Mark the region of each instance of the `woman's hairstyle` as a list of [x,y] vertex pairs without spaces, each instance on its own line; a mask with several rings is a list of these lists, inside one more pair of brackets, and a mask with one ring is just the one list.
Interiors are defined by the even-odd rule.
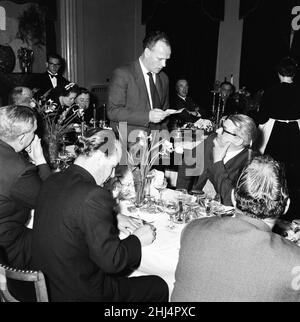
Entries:
[[90,94],[89,90],[83,87],[78,87],[78,92],[77,97],[81,95],[82,94],[89,94],[90,96]]
[[257,217],[261,219],[268,218],[276,218],[283,214],[288,200],[288,192],[285,174],[283,167],[277,162],[269,156],[260,156],[253,159],[251,163],[245,168],[237,182],[235,190],[236,208],[246,214],[252,217]]
[[99,150],[104,153],[107,157],[111,157],[111,156],[116,154],[121,153],[121,146],[114,133],[112,130],[105,130],[98,128],[93,128],[86,131],[83,136],[79,137],[78,141],[76,142],[75,149],[76,156],[90,156],[94,152]]
[[9,95],[8,102],[9,105],[24,105],[30,107],[30,103],[32,102],[33,95],[31,89],[27,87],[22,86],[18,86],[13,88]]
[[0,107],[0,139],[6,142],[11,142],[17,139],[17,137],[31,130],[36,120],[35,112],[30,108],[25,106],[15,105],[8,105],[10,106]]
[[297,61],[290,57],[284,57],[280,62],[277,67],[277,70],[280,75],[286,77],[294,77],[296,73],[298,66],[298,65]]
[[59,86],[54,89],[53,90],[54,95],[58,97],[62,97],[60,96],[66,97],[70,95],[72,93],[76,93],[74,94],[78,95],[79,89],[78,85],[74,83],[69,83],[68,85],[64,86]]
[[255,142],[258,136],[258,130],[256,125],[253,119],[246,115],[242,114],[232,114],[234,115],[229,115],[226,119],[231,121],[238,129],[237,133],[239,137],[241,137],[242,138],[244,142],[244,146],[250,147],[251,148]]

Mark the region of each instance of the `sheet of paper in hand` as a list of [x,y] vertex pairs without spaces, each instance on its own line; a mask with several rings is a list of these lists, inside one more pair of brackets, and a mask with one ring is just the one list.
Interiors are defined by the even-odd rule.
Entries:
[[180,114],[184,109],[183,108],[179,110],[172,109],[168,109],[164,111],[169,115],[176,114]]

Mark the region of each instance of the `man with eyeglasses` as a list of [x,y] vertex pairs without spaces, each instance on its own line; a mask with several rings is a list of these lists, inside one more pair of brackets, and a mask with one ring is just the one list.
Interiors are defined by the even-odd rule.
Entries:
[[216,131],[216,135],[211,136],[206,142],[204,152],[204,170],[195,184],[193,189],[198,190],[202,190],[207,182],[209,180],[213,185],[215,190],[221,197],[221,202],[225,205],[232,205],[231,196],[231,192],[239,176],[243,169],[252,158],[259,153],[251,150],[256,140],[258,132],[254,121],[248,116],[241,114],[237,114],[235,115],[231,115],[223,119],[220,127]]
[[46,72],[39,77],[38,82],[33,87],[35,88],[33,92],[36,92],[35,97],[37,99],[42,97],[47,96],[47,95],[51,89],[58,87],[56,86],[63,87],[70,83],[69,82],[68,80],[61,75],[61,69],[63,60],[61,56],[57,54],[50,54],[48,57],[46,64]]
[[[242,170],[253,157],[258,155],[258,152],[251,150],[256,140],[258,131],[254,121],[248,116],[240,114],[236,114],[228,116],[222,120],[220,126],[215,133],[208,137],[204,144],[204,169],[202,173],[199,177],[192,177],[186,178],[186,181],[193,184],[191,190],[202,190],[209,180],[212,184],[216,193],[220,195],[221,201],[224,205],[232,205],[231,196],[231,192]],[[179,172],[180,177],[184,176],[183,167]],[[182,184],[184,180],[177,181]],[[181,186],[177,185],[177,188],[182,188]]]

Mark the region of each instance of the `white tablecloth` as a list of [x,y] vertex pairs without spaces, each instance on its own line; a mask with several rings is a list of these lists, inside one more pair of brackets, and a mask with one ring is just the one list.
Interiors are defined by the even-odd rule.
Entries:
[[[123,201],[121,207],[123,214],[129,215],[135,217],[139,217],[153,224],[156,228],[157,235],[155,240],[152,244],[142,248],[142,257],[140,267],[130,276],[153,275],[158,275],[166,281],[169,287],[169,292],[171,296],[174,285],[175,277],[175,272],[179,256],[180,240],[181,233],[186,224],[175,224],[175,228],[171,229],[168,227],[169,223],[169,216],[163,213],[158,213],[152,214],[145,211],[138,210],[137,212],[130,213],[127,209],[130,204],[128,201]],[[171,199],[176,192],[167,188],[163,193],[163,200]]]

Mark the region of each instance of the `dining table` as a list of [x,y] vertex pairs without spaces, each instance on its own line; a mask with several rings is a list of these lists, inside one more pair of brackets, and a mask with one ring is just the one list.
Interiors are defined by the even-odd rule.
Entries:
[[[120,213],[143,220],[144,223],[149,223],[155,226],[156,230],[156,238],[153,243],[142,248],[142,253],[140,265],[130,276],[157,275],[164,279],[167,283],[169,288],[169,294],[171,295],[174,286],[175,278],[175,273],[179,256],[181,234],[188,222],[183,222],[179,223],[175,221],[171,222],[170,217],[164,210],[164,207],[160,205],[159,196],[153,192],[154,197],[157,202],[157,207],[152,207],[149,212],[149,207],[135,207],[133,200],[124,200],[120,201]],[[171,189],[165,189],[162,193],[162,199],[164,203],[177,201],[179,192]],[[187,195],[188,204],[196,206],[195,202],[196,198],[190,195]],[[121,233],[120,236],[121,239],[127,237],[125,234]],[[207,213],[202,213],[202,217],[211,216]]]
[[[159,276],[165,280],[169,288],[170,297],[174,287],[176,269],[179,257],[180,245],[180,241],[182,232],[189,223],[185,222],[180,223],[176,222],[170,223],[170,218],[162,206],[157,206],[157,211],[149,211],[148,206],[136,208],[132,200],[122,200],[120,203],[120,213],[140,219],[145,223],[149,223],[155,226],[156,230],[156,238],[153,243],[142,248],[142,253],[140,265],[130,276],[155,275]],[[290,222],[282,220],[277,220],[276,227],[279,234],[300,246],[300,221],[296,222]],[[216,210],[211,210],[211,206],[216,201],[206,198],[205,202],[206,206],[205,211],[198,211],[198,217],[190,220],[198,220],[213,216],[235,216],[234,208],[217,203]],[[165,189],[162,194],[162,198],[163,202],[167,203],[178,199],[178,191],[171,189]],[[193,207],[196,203],[195,196],[188,195],[187,204]],[[127,237],[125,234],[121,233],[120,236],[121,239]],[[154,197],[156,201],[160,199],[157,193]]]

